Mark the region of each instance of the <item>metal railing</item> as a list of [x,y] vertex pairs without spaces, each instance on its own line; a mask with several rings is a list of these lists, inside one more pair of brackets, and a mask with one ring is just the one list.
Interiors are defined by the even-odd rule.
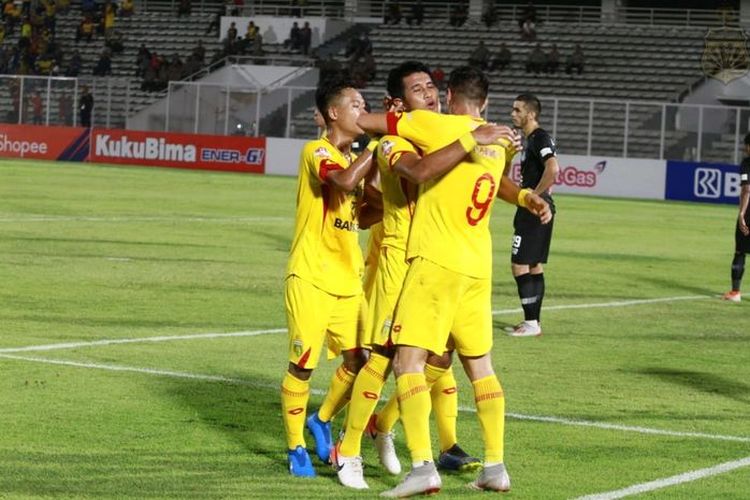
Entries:
[[[561,153],[632,158],[652,158],[735,163],[739,161],[743,138],[750,130],[750,107],[741,107],[627,100],[612,100],[540,96],[543,109],[541,123],[556,137]],[[224,84],[226,83],[171,82],[160,104],[152,105],[152,113],[139,129],[226,135],[241,134],[312,139],[319,134],[312,122],[315,87],[285,86],[257,88]],[[112,78],[84,78],[1,76],[0,81],[0,119],[1,123],[81,126],[81,117],[78,111],[82,87],[86,84],[95,100],[90,126],[121,128],[143,102],[143,97],[128,80]],[[514,95],[491,94],[485,118],[502,123],[508,123]],[[384,92],[380,89],[364,89],[361,94],[377,109]]]

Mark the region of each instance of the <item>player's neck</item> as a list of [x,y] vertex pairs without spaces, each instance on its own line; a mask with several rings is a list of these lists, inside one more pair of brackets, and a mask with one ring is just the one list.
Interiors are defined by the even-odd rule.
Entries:
[[468,115],[475,118],[481,118],[481,107],[463,100],[457,99],[450,103],[449,110],[450,114],[459,115]]
[[540,127],[537,121],[529,121],[523,128],[523,130],[524,136],[528,137],[530,135],[536,130]]
[[334,127],[329,127],[327,132],[327,140],[335,147],[341,152],[346,154],[350,151],[351,147],[354,137],[350,137],[338,128]]

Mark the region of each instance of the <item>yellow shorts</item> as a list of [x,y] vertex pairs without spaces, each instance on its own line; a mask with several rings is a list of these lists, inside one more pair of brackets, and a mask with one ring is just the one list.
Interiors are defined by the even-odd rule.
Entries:
[[456,351],[462,356],[482,356],[492,349],[491,279],[478,279],[451,271],[428,260],[418,257],[412,260],[407,272],[400,298],[396,307],[391,337],[394,344],[419,347],[440,355],[445,350],[449,334],[455,343]]
[[389,335],[395,306],[402,289],[408,265],[405,260],[405,251],[394,247],[384,246],[381,250],[373,282],[373,292],[369,298],[367,310],[367,317],[364,330],[363,346],[368,347],[374,345],[385,346],[389,344]]
[[328,359],[333,358],[342,352],[360,347],[360,338],[362,334],[363,321],[366,314],[366,304],[362,295],[350,296],[338,296],[327,293],[308,282],[294,275],[287,277],[285,284],[285,304],[288,328],[289,348],[289,361],[304,369],[312,369],[316,367],[327,336]]

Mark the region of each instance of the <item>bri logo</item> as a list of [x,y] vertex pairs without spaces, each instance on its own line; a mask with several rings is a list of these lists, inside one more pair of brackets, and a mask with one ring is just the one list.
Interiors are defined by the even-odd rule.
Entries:
[[699,198],[716,199],[723,197],[737,197],[740,193],[740,174],[735,172],[723,172],[718,168],[702,167],[695,170],[693,188],[695,197]]

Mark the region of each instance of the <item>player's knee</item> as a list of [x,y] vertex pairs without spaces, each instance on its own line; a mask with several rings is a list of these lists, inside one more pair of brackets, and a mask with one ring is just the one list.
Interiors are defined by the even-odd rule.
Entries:
[[288,372],[296,378],[304,381],[309,380],[313,371],[312,369],[308,369],[302,368],[295,364],[290,362],[288,366]]
[[354,349],[343,352],[343,365],[349,372],[354,373],[358,373],[367,361],[367,356],[364,349]]
[[431,365],[438,368],[446,369],[450,367],[452,362],[452,351],[446,351],[440,355],[434,354],[429,355],[426,362]]

